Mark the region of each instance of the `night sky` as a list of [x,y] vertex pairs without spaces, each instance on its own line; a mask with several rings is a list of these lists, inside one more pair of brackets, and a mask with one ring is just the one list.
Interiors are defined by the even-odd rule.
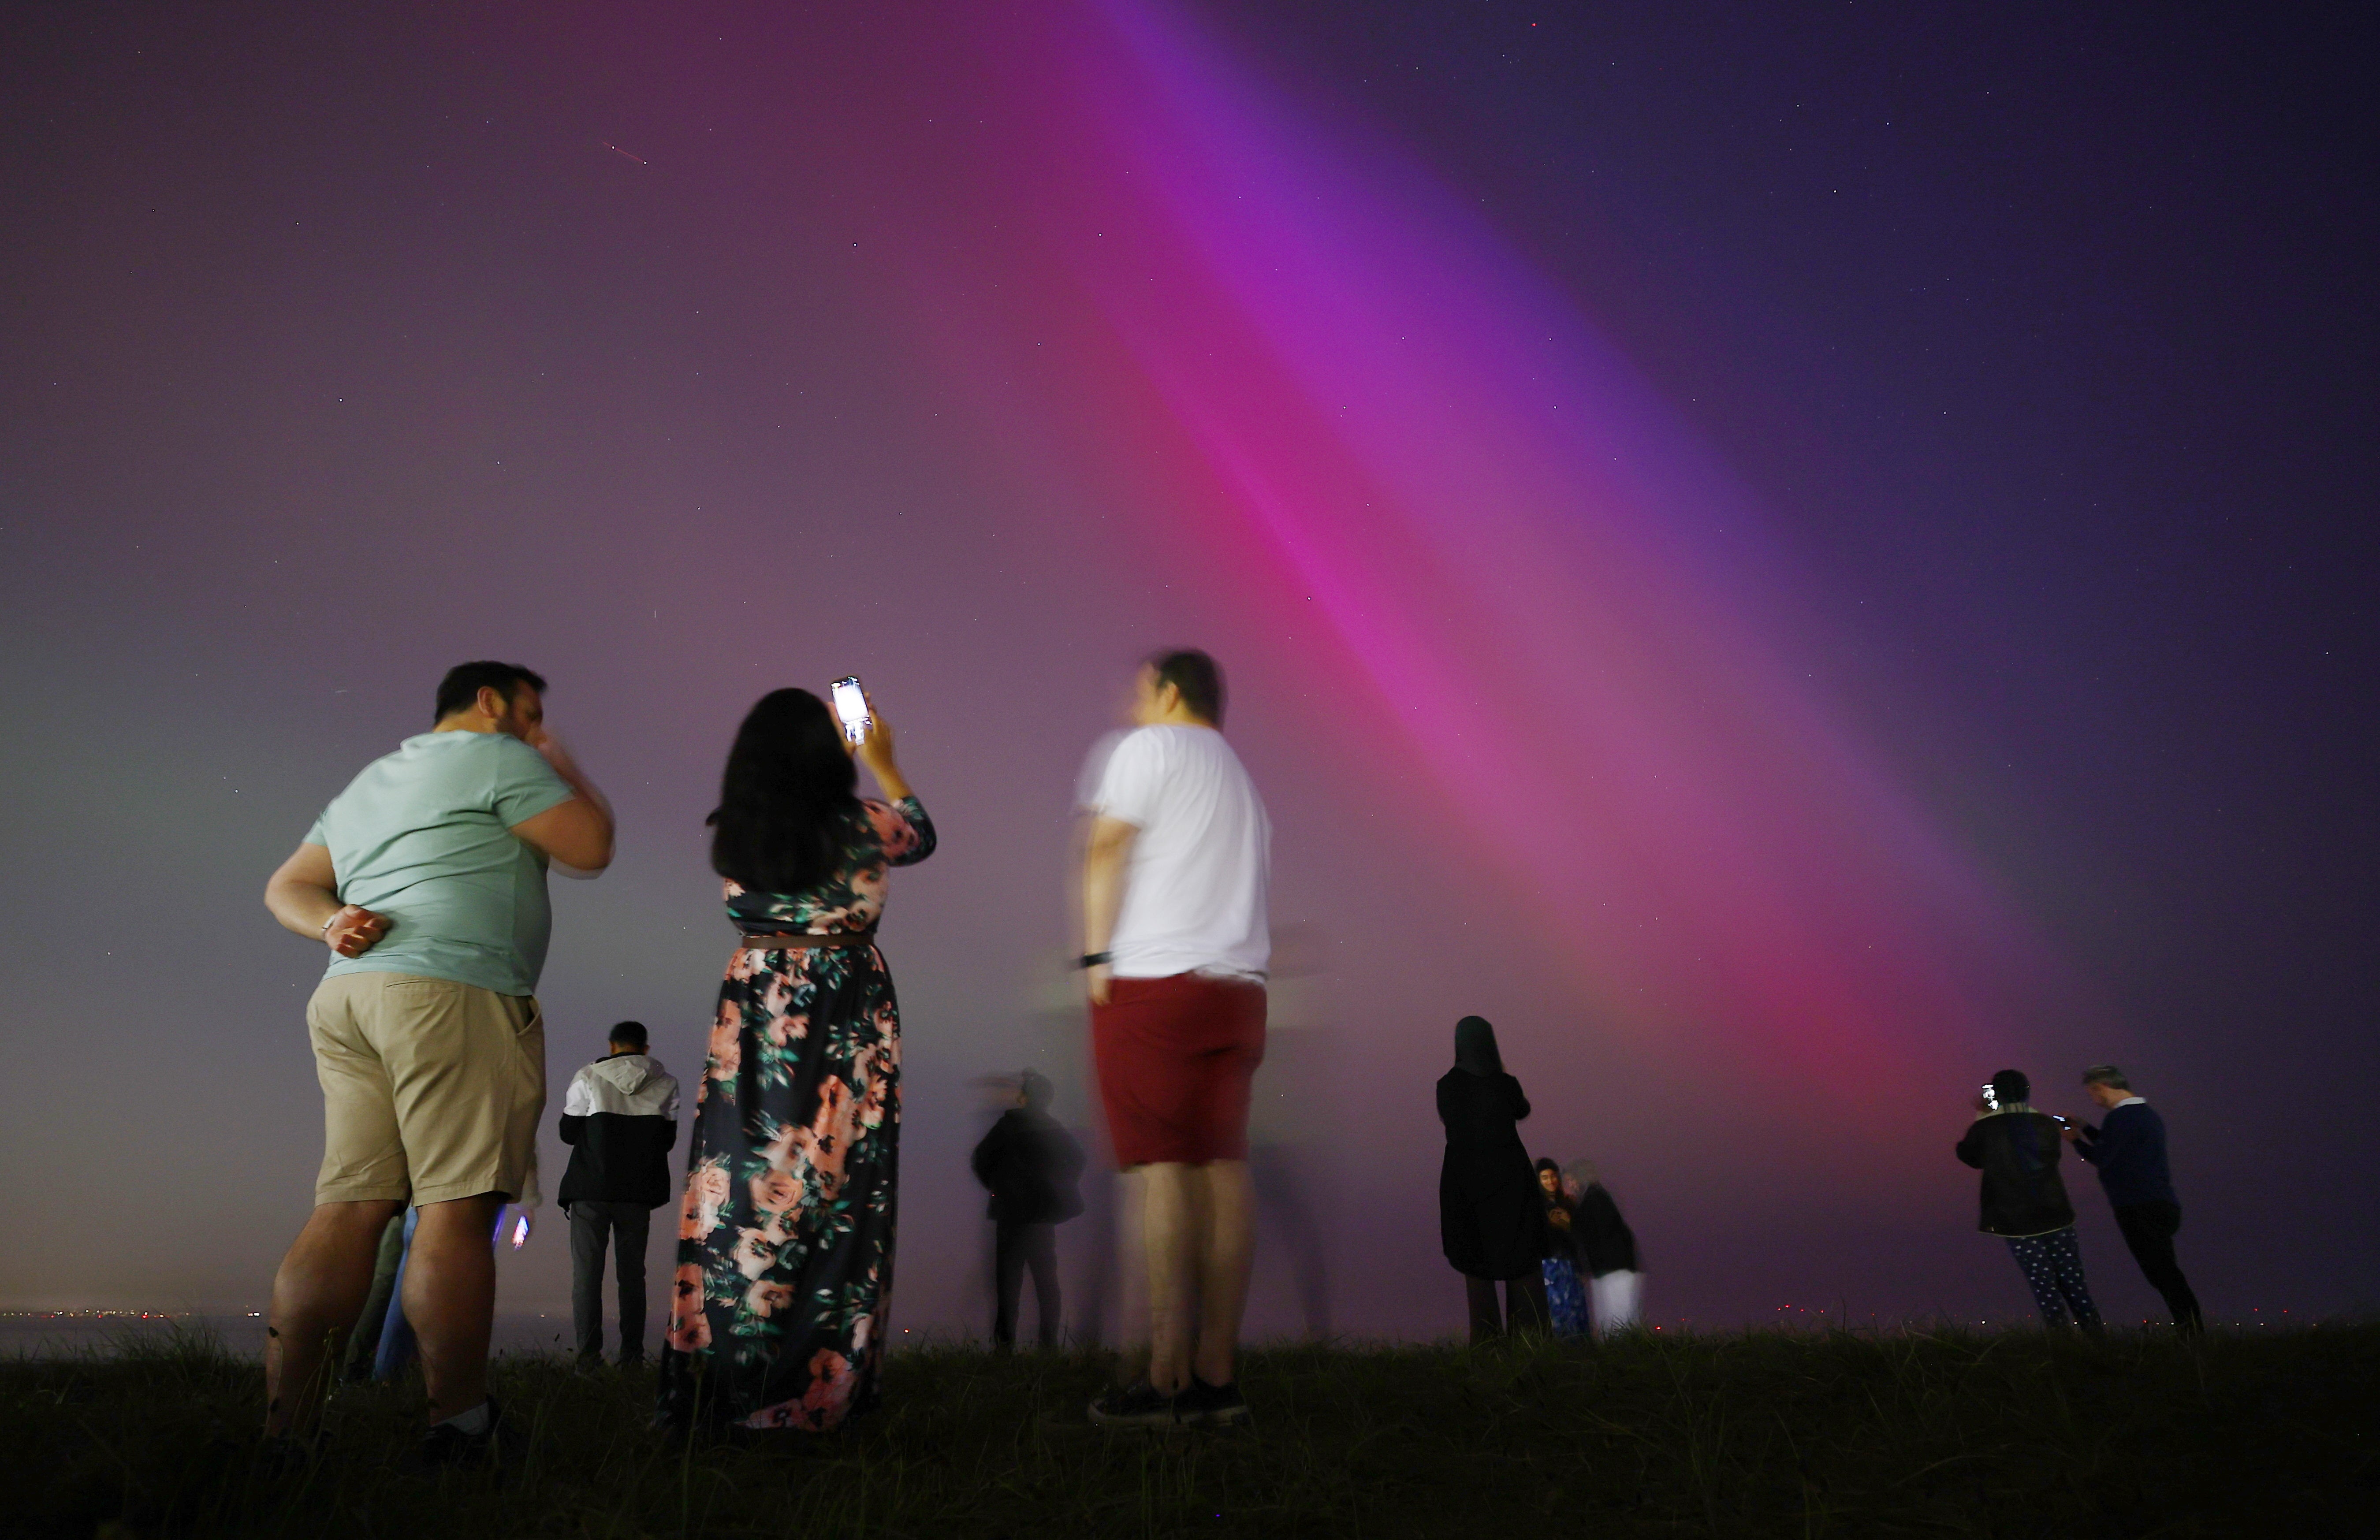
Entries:
[[[1066,891],[1073,781],[1149,649],[1205,645],[1232,676],[1231,734],[1272,808],[1279,977],[1255,1131],[1265,1203],[1254,1328],[1419,1336],[1460,1328],[1461,1287],[1437,1254],[1432,1083],[1461,1013],[1488,1014],[1533,1102],[1532,1153],[1595,1158],[1641,1236],[1655,1321],[2024,1316],[2029,1304],[1950,1153],[1977,1083],[2012,1064],[2070,1114],[2083,1065],[2119,1061],[2171,1124],[2186,1265],[2212,1316],[2257,1321],[2371,1308],[2375,1299],[2376,689],[2373,46],[2361,10],[1071,0],[1050,5],[12,7],[0,29],[0,677],[6,690],[0,1010],[13,1085],[0,1132],[0,1305],[255,1309],[310,1199],[321,1116],[301,1014],[322,957],[263,914],[261,882],[359,766],[424,727],[444,667],[492,655],[547,673],[549,720],[619,807],[620,859],[593,885],[558,881],[545,1003],[552,1097],[625,1015],[691,1081],[727,942],[700,828],[735,721],[763,690],[860,673],[892,721],[943,848],[893,880],[884,942],[905,1008],[899,1326],[979,1328],[990,1235],[963,1158],[990,1115],[977,1078],[1039,1065],[1088,1124]],[[2086,1170],[2069,1167],[2094,1286],[2115,1320],[2154,1309]],[[560,1309],[569,1269],[558,1226],[505,1262],[503,1310]],[[1098,1327],[1098,1213],[1064,1231],[1075,1324]]]

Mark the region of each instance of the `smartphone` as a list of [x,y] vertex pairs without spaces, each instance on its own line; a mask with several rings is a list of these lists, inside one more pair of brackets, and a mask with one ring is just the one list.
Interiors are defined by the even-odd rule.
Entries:
[[1986,1109],[1993,1111],[1998,1110],[1998,1104],[1996,1090],[1993,1085],[1987,1081],[1981,1088],[1981,1096]]
[[856,674],[835,680],[831,686],[832,702],[846,739],[856,745],[864,738],[871,723],[866,697]]
[[525,1214],[516,1218],[511,1243],[514,1249],[518,1250],[524,1246],[529,1232],[530,1221]]

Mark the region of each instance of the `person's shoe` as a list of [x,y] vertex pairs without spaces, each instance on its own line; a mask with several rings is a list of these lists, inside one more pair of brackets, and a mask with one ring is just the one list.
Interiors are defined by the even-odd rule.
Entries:
[[624,1373],[638,1371],[644,1367],[645,1360],[641,1350],[632,1352],[623,1351],[615,1360],[615,1367]]
[[600,1353],[581,1353],[577,1357],[573,1368],[574,1374],[581,1377],[590,1377],[598,1375],[602,1371],[604,1364]]
[[485,1402],[489,1414],[488,1425],[478,1434],[465,1432],[449,1423],[441,1423],[425,1430],[416,1447],[411,1463],[418,1470],[430,1471],[486,1465],[499,1461],[511,1454],[515,1440],[499,1404],[492,1396]]
[[1176,1398],[1159,1391],[1146,1378],[1125,1388],[1111,1388],[1088,1403],[1088,1417],[1094,1425],[1111,1427],[1170,1427],[1177,1425]]
[[1250,1419],[1251,1412],[1234,1380],[1217,1387],[1207,1383],[1195,1375],[1173,1401],[1178,1420],[1184,1425],[1224,1426],[1245,1425]]

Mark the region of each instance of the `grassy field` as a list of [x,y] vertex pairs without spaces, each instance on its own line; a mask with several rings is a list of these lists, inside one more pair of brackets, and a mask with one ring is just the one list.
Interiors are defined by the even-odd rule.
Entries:
[[419,1390],[376,1388],[340,1396],[330,1449],[313,1469],[270,1479],[252,1464],[261,1376],[201,1338],[140,1343],[75,1361],[0,1364],[0,1533],[116,1539],[176,1535],[492,1536],[1645,1535],[2310,1536],[2380,1534],[2380,1327],[2353,1326],[2215,1339],[2195,1351],[2161,1338],[2120,1337],[2101,1346],[2023,1333],[1771,1334],[1498,1348],[1282,1348],[1252,1354],[1244,1373],[1255,1429],[1115,1435],[1087,1425],[1081,1406],[1108,1375],[1104,1357],[918,1351],[892,1362],[881,1411],[844,1435],[751,1446],[668,1445],[646,1432],[650,1381],[633,1375],[575,1378],[561,1359],[504,1359],[498,1391],[535,1431],[528,1457],[505,1474],[407,1475],[393,1461],[417,1415]]

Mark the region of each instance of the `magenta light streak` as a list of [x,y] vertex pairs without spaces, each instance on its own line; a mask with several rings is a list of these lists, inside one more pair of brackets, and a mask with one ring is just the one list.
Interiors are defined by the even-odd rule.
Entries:
[[1127,545],[1175,564],[1237,620],[1237,668],[1309,676],[1362,704],[1335,728],[1358,734],[1386,789],[1441,831],[1445,868],[1528,894],[1532,947],[1576,985],[1579,1027],[1800,1096],[1962,1076],[2012,1009],[2036,1011],[2066,989],[2048,956],[1900,787],[1829,691],[1823,594],[1767,533],[1756,500],[1498,229],[1378,134],[1303,104],[1172,6],[1134,0],[949,12],[958,41],[933,48],[855,24],[820,38],[797,88],[804,144],[834,206],[870,233],[863,294],[973,406],[979,444],[1007,457],[1007,476],[1114,509]]
[[1127,358],[1165,429],[1118,405],[1112,363],[1087,358],[1074,401],[1112,424],[1111,478],[1148,479],[1148,505],[1197,508],[1181,545],[1219,544],[1270,569],[1245,595],[1284,634],[1318,611],[1404,748],[1427,766],[1467,847],[1487,849],[1539,900],[1544,942],[1567,958],[1610,1025],[1643,1033],[1693,1032],[1797,1079],[1902,1074],[1981,1034],[2007,998],[2042,986],[2045,959],[1840,717],[1792,608],[1808,582],[1763,534],[1758,510],[1559,291],[1520,260],[1489,224],[1391,152],[1306,117],[1170,7],[1116,0],[1023,42],[1010,30],[999,40],[1035,129],[1006,144],[1026,196],[1008,213],[1033,229],[1002,286],[1093,309],[1105,348]]

